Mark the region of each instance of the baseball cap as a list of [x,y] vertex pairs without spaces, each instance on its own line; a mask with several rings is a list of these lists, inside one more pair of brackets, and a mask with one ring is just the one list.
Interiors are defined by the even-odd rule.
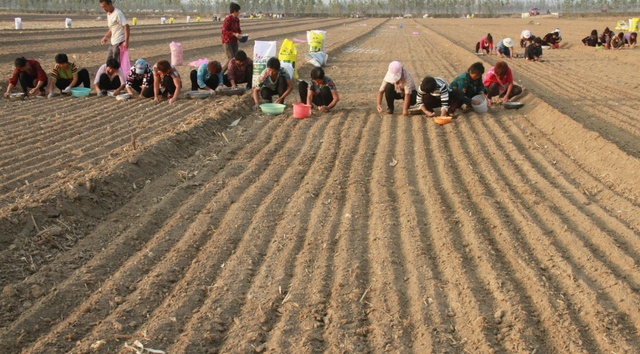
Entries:
[[142,74],[144,73],[147,66],[147,62],[143,59],[138,59],[135,63],[136,73],[138,74]]
[[502,40],[505,47],[510,48],[514,46],[514,43],[512,39],[510,38],[506,38]]
[[402,64],[398,61],[394,61],[389,64],[388,70],[383,80],[390,83],[394,83],[398,81],[402,76]]

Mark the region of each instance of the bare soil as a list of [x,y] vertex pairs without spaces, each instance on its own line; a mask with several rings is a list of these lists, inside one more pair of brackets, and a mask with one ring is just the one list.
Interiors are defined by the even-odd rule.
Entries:
[[[304,39],[306,29],[328,30],[326,74],[336,82],[342,99],[332,112],[294,120],[291,107],[276,117],[252,110],[250,94],[155,104],[147,100],[117,101],[102,97],[0,100],[0,353],[134,353],[134,343],[172,353],[640,353],[640,207],[640,123],[638,119],[638,49],[611,51],[583,47],[579,41],[593,29],[616,26],[613,20],[530,19],[295,19],[242,21],[242,29],[258,40]],[[400,60],[419,82],[426,74],[451,80],[479,60],[489,69],[499,58],[473,55],[474,43],[486,34],[517,39],[525,27],[540,36],[558,26],[564,39],[562,49],[545,51],[541,64],[508,58],[517,82],[526,90],[517,100],[526,103],[521,110],[506,110],[498,104],[482,115],[469,111],[443,127],[423,116],[379,115],[375,108],[375,96],[390,60]],[[104,21],[66,30],[54,19],[41,21],[39,28],[17,31],[2,21],[3,52],[0,56],[0,71],[7,78],[17,55],[39,59],[45,68],[51,67],[56,53],[65,52],[93,75],[107,54],[98,41],[105,34]],[[154,61],[169,57],[169,41],[182,42],[186,63],[201,58],[224,60],[217,22],[166,25],[146,24],[132,28],[131,57]],[[304,63],[305,44],[299,45],[300,77],[307,78],[311,67]],[[190,66],[178,67],[187,86]],[[299,102],[296,89],[286,103]],[[240,46],[251,54],[251,42]]]

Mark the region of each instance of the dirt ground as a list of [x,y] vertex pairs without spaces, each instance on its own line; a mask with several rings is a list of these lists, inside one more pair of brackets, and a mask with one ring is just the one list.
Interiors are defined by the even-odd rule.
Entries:
[[[324,70],[336,83],[342,100],[332,112],[294,120],[290,105],[281,116],[269,116],[253,110],[250,95],[178,101],[175,105],[138,100],[119,102],[107,97],[0,100],[0,352],[5,353],[135,353],[135,344],[172,353],[640,353],[640,196],[639,49],[611,51],[583,47],[579,41],[592,30],[616,25],[613,20],[537,19],[296,19],[241,21],[243,30],[256,40],[304,39],[306,30],[326,29],[329,61]],[[426,74],[451,80],[479,59],[488,70],[499,58],[472,54],[476,40],[485,35],[517,38],[524,28],[539,36],[559,26],[564,39],[562,49],[545,51],[541,64],[508,59],[518,84],[524,86],[520,111],[494,106],[486,113],[466,113],[443,127],[423,116],[379,115],[375,108],[375,96],[390,60],[400,60],[419,82]],[[87,19],[86,27],[64,30],[63,17],[40,21],[39,29],[12,30],[12,18],[2,18],[0,66],[3,93],[16,56],[26,55],[51,68],[55,54],[63,51],[93,75],[107,54],[98,41],[106,31],[103,21]],[[224,60],[217,22],[166,25],[150,24],[132,27],[131,56],[152,61],[168,57],[170,41],[183,43],[185,63],[202,58]],[[299,46],[300,75],[307,78],[311,67],[304,63],[305,44]],[[190,67],[178,68],[187,84]],[[298,102],[297,88],[286,103]],[[252,54],[252,41],[240,47]]]

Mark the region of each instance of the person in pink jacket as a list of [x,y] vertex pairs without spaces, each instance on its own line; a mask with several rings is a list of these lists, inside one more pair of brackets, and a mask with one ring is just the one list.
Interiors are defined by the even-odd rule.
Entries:
[[491,55],[493,52],[494,47],[493,44],[493,39],[490,33],[485,37],[482,37],[480,41],[476,44],[476,53],[481,53],[481,51],[487,53],[485,54]]
[[490,102],[492,97],[496,96],[500,97],[502,102],[508,102],[511,98],[520,94],[523,92],[522,88],[514,83],[513,75],[511,70],[505,61],[498,61],[494,67],[490,68],[486,74],[483,82],[487,90],[487,94],[488,102]]

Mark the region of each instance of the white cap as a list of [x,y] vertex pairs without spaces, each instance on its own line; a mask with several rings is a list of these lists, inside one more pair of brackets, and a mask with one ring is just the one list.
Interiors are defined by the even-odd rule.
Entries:
[[502,40],[505,47],[510,48],[514,46],[514,43],[512,39],[510,38],[506,38]]
[[383,80],[390,83],[394,83],[398,81],[402,76],[402,64],[398,61],[394,61],[389,64],[388,70]]

